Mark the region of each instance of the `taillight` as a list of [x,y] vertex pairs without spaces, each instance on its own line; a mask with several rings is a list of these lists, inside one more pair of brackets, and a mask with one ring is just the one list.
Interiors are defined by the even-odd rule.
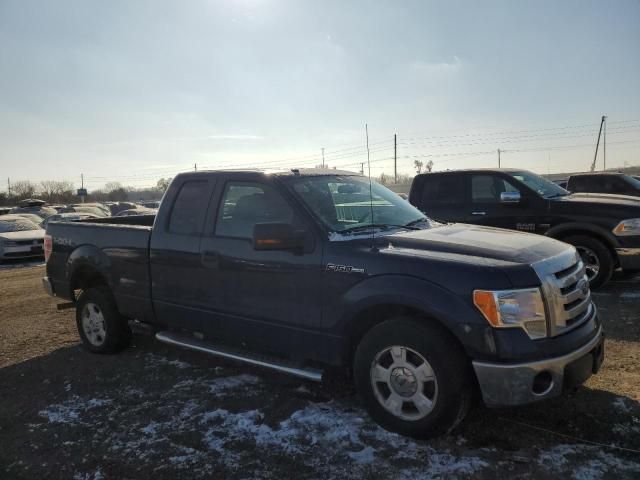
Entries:
[[49,235],[45,235],[44,238],[44,251],[45,261],[49,261],[48,260],[52,252],[53,243],[52,241],[52,237]]

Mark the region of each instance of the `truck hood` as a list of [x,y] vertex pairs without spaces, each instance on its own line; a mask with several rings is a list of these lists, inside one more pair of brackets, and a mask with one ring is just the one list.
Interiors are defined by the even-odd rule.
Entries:
[[554,202],[565,202],[573,204],[579,204],[582,208],[586,202],[586,204],[602,205],[614,205],[634,207],[634,206],[640,209],[640,197],[621,195],[590,193],[575,193],[570,195],[549,199]]
[[39,230],[31,230],[11,232],[0,233],[0,240],[9,240],[13,241],[24,240],[30,240],[43,239],[45,232],[44,228]]
[[394,233],[383,237],[388,240],[390,249],[408,249],[417,254],[421,251],[432,254],[437,253],[450,254],[465,257],[470,261],[481,259],[488,263],[530,264],[559,254],[569,248],[567,244],[540,235],[476,225],[460,224],[448,224],[424,230]]

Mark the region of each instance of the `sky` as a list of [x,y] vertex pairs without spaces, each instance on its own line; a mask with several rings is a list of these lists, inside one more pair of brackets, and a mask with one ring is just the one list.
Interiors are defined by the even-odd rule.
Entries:
[[[394,133],[397,137],[397,172],[415,174],[414,161],[433,162],[434,170],[497,166],[499,148],[502,167],[522,167],[541,173],[588,170],[593,158],[601,115],[607,115],[607,167],[640,164],[640,1],[381,1],[231,0],[188,1],[0,0],[0,181],[66,179],[79,186],[81,173],[90,191],[112,181],[143,187],[187,169],[252,167],[276,169],[321,165],[323,147],[327,166],[358,171],[367,159],[365,129],[368,124],[372,175],[394,174]],[[598,158],[598,169],[603,167],[602,151]]]

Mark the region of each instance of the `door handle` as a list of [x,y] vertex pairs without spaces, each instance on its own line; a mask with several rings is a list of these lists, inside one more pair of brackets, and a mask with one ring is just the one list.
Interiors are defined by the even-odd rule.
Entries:
[[482,216],[486,215],[486,212],[482,211],[477,211],[470,213],[475,216]]

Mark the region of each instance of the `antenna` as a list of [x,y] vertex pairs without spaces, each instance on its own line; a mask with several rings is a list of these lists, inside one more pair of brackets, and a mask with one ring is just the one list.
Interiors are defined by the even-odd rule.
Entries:
[[374,221],[373,196],[372,198],[372,185],[370,163],[370,151],[369,146],[368,125],[366,123],[365,125],[366,143],[367,153],[368,176],[369,182],[370,204],[371,226],[371,248],[373,251],[377,250],[375,244]]

